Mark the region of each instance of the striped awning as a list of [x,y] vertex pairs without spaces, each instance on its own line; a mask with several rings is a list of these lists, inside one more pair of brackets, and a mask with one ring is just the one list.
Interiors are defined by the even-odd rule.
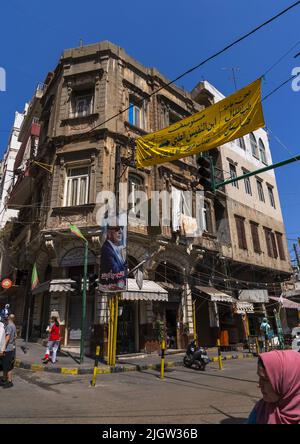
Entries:
[[32,292],[33,295],[37,295],[46,292],[74,292],[75,290],[76,289],[72,288],[72,283],[75,283],[75,281],[71,279],[54,279],[56,280],[47,281],[40,284],[35,288]]
[[216,302],[223,302],[232,303],[236,300],[233,297],[212,287],[200,286],[195,286],[196,289],[210,296],[211,301]]
[[123,292],[122,291],[121,300],[138,301],[138,300],[151,301],[161,301],[168,302],[168,292],[163,288],[155,282],[150,280],[144,280],[143,283],[142,289],[140,290],[137,284],[135,279],[128,279],[127,291]]
[[254,313],[254,305],[251,303],[239,301],[238,300],[235,304],[234,302],[234,309],[235,313],[240,314],[250,313]]

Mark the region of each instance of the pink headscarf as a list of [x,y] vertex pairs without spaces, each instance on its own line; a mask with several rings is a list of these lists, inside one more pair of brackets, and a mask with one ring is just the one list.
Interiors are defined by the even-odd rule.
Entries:
[[269,403],[261,399],[256,406],[257,415],[256,424],[300,424],[300,353],[292,350],[281,351],[275,350],[273,351],[260,354],[260,358],[262,359],[266,373],[275,392],[280,396],[280,400],[276,403]]

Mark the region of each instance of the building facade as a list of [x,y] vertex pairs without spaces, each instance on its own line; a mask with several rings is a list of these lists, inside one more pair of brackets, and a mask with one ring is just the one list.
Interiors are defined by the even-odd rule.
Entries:
[[[205,192],[201,209],[202,234],[194,237],[187,236],[186,226],[178,223],[178,215],[193,224],[196,216],[195,192],[204,190],[197,183],[197,167],[196,156],[137,170],[134,164],[134,139],[167,126],[212,104],[212,96],[198,86],[190,93],[172,85],[153,93],[169,82],[156,69],[145,67],[126,54],[123,49],[107,41],[97,44],[65,50],[55,70],[50,74],[33,98],[21,130],[23,141],[30,137],[29,149],[20,150],[14,166],[19,178],[10,191],[8,209],[20,208],[19,219],[24,225],[13,226],[9,235],[10,253],[17,268],[27,270],[30,277],[33,264],[37,265],[40,285],[31,293],[29,277],[21,289],[26,295],[24,321],[29,315],[31,336],[44,337],[50,313],[58,313],[62,327],[62,346],[78,347],[81,335],[81,293],[80,284],[83,272],[83,242],[70,233],[69,224],[76,224],[89,242],[88,271],[90,275],[99,274],[100,254],[105,235],[98,222],[104,192],[116,193],[118,203],[124,194],[130,196],[126,208],[129,212],[127,263],[129,270],[144,260],[144,287],[139,290],[130,274],[128,290],[121,295],[118,337],[118,352],[153,351],[159,347],[158,339],[163,325],[171,347],[183,348],[194,334],[193,308],[196,312],[197,330],[200,343],[214,346],[221,329],[219,316],[222,310],[232,320],[236,293],[242,284],[234,286],[232,282],[248,279],[249,269],[253,283],[259,275],[259,282],[271,282],[275,271],[282,278],[290,273],[284,237],[281,244],[287,258],[277,262],[266,255],[263,259],[252,252],[245,255],[236,245],[235,215],[249,219],[284,234],[275,179],[270,175],[268,179],[277,205],[275,216],[263,218],[263,210],[247,204],[240,214],[242,196],[232,195],[231,188],[215,193]],[[86,348],[92,355],[99,341],[104,354],[106,350],[108,313],[107,295],[90,285],[87,301]],[[153,190],[174,195],[169,212],[172,223],[152,226],[143,223],[144,216],[154,211],[163,216],[162,206],[151,208],[151,194]],[[223,154],[223,148],[210,152],[221,171],[228,169],[227,157],[237,159],[239,150]],[[190,192],[191,204],[186,215],[183,191]],[[241,156],[241,167],[250,168],[250,160]],[[232,333],[232,340],[236,343],[243,339]]]

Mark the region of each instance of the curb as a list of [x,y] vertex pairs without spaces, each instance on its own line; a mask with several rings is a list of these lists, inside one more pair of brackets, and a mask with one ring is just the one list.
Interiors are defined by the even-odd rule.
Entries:
[[[15,367],[36,372],[41,372],[61,374],[68,375],[76,375],[93,374],[94,370],[94,367],[86,368],[75,367],[73,368],[59,367],[55,367],[51,368],[44,365],[38,364],[33,364],[25,363],[19,360],[15,360]],[[107,366],[103,366],[97,367],[97,375],[102,374],[106,374],[126,372],[134,371],[155,370],[160,370],[161,364],[157,363],[158,364],[149,364],[141,365],[137,364],[125,365],[118,365],[118,364],[114,367]],[[243,359],[248,358],[255,358],[256,356],[251,353],[247,353],[245,354],[222,356],[222,361],[231,360]],[[165,363],[165,368],[169,368],[183,366],[183,361],[170,361]],[[218,362],[218,357],[211,357],[209,362]]]

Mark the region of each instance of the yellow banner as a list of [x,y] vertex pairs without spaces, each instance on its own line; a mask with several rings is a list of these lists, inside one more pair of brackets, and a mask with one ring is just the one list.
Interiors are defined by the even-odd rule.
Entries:
[[136,168],[163,163],[181,158],[212,149],[249,133],[261,127],[265,126],[261,103],[261,78],[249,85],[211,106],[162,130],[158,131],[137,139],[137,145]]

